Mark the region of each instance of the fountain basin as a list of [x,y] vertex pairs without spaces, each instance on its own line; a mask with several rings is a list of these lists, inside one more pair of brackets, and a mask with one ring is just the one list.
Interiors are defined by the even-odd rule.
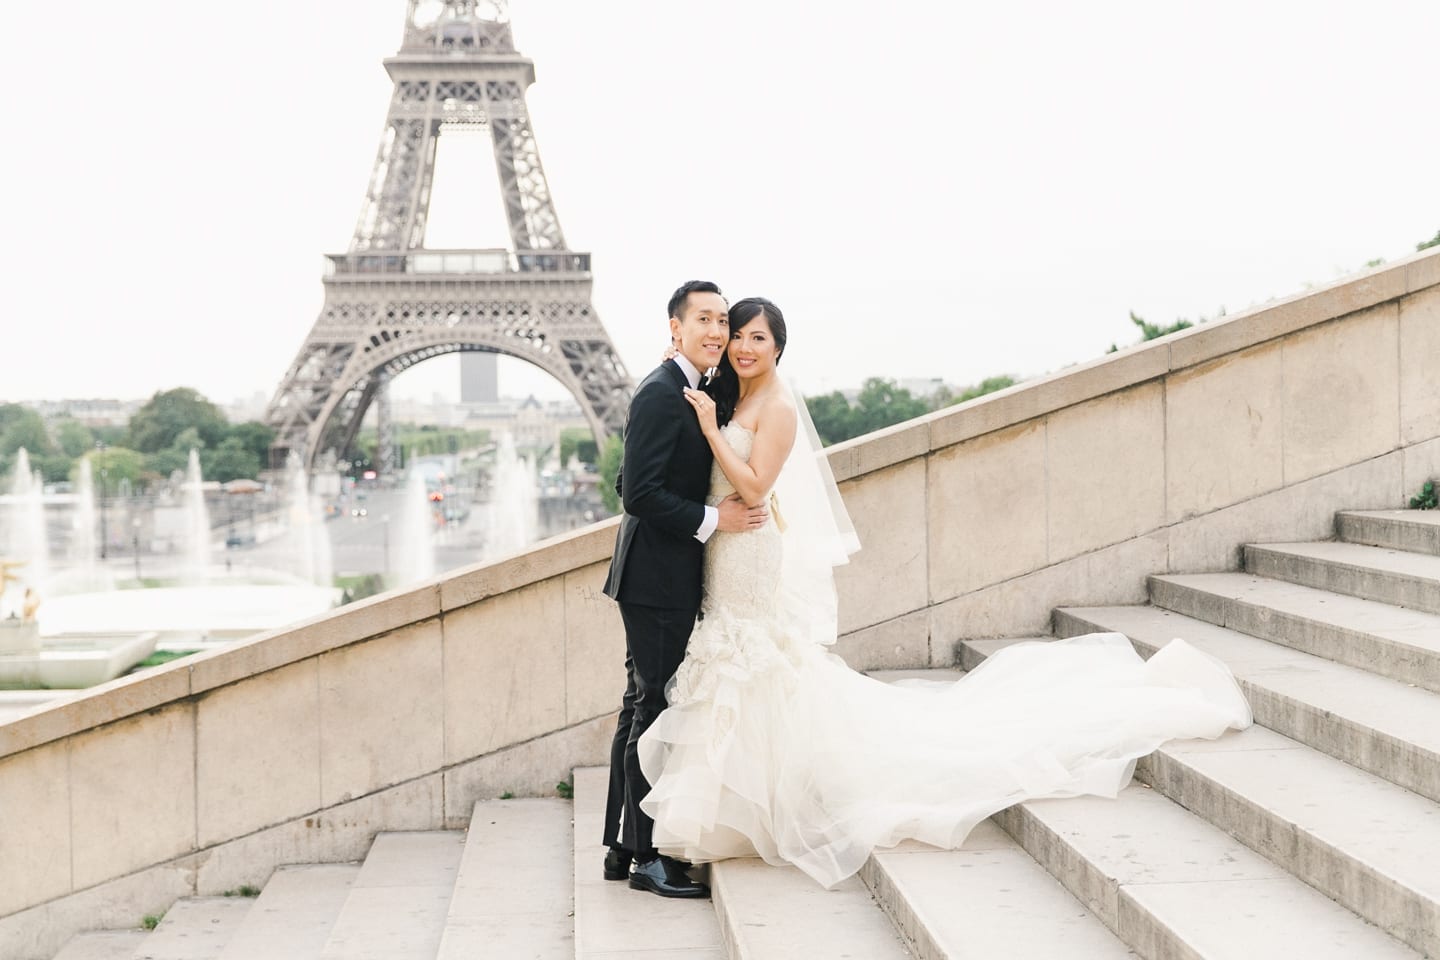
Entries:
[[61,689],[76,689],[94,686],[118,677],[152,654],[159,636],[153,632],[134,634],[110,633],[82,633],[46,638],[38,652],[0,656],[0,686]]
[[38,652],[40,645],[38,626],[35,622],[27,622],[14,618],[0,619],[0,656],[17,655],[30,655]]
[[238,640],[274,628],[323,614],[334,608],[343,592],[335,588],[296,584],[236,586],[168,587],[58,596],[46,603],[40,625],[42,641],[48,648],[52,638],[83,633],[154,633],[161,648],[196,649],[217,642]]

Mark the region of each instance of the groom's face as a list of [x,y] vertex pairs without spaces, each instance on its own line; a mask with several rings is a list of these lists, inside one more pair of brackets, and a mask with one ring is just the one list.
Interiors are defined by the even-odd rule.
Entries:
[[670,318],[671,332],[677,343],[677,349],[702,373],[711,367],[718,366],[729,340],[728,307],[724,299],[719,294],[704,292],[691,292],[681,307],[679,316]]

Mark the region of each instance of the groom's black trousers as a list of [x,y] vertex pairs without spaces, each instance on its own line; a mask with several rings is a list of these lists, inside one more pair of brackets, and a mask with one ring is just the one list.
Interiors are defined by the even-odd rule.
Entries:
[[612,745],[609,789],[603,841],[608,845],[629,850],[642,862],[656,855],[652,840],[653,822],[638,806],[650,788],[639,766],[636,743],[665,707],[665,687],[684,657],[689,636],[695,624],[697,611],[647,607],[623,602],[619,605],[626,636],[627,655],[626,660],[627,684]]

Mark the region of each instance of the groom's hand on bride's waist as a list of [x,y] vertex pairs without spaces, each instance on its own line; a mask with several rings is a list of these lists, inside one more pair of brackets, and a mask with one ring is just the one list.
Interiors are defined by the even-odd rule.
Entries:
[[748,508],[737,494],[732,494],[718,504],[719,521],[716,529],[723,532],[741,532],[757,529],[765,524],[769,515],[768,507],[764,504]]

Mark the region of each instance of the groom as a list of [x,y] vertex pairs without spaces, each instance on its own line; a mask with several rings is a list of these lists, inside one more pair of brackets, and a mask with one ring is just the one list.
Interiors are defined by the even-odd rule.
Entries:
[[665,686],[682,660],[700,606],[703,544],[715,530],[739,532],[765,523],[764,507],[748,508],[734,495],[716,507],[704,504],[713,456],[682,390],[699,386],[703,372],[718,365],[729,341],[728,306],[714,282],[690,280],[675,291],[668,304],[670,330],[677,354],[650,373],[639,385],[631,399],[624,432],[624,460],[615,484],[625,506],[604,593],[618,602],[626,635],[626,685],[611,753],[610,782],[604,830],[606,880],[629,879],[630,886],[668,897],[706,897],[710,890],[686,876],[686,864],[658,854],[652,843],[653,822],[638,806],[650,788],[639,765],[636,742],[665,707]]

